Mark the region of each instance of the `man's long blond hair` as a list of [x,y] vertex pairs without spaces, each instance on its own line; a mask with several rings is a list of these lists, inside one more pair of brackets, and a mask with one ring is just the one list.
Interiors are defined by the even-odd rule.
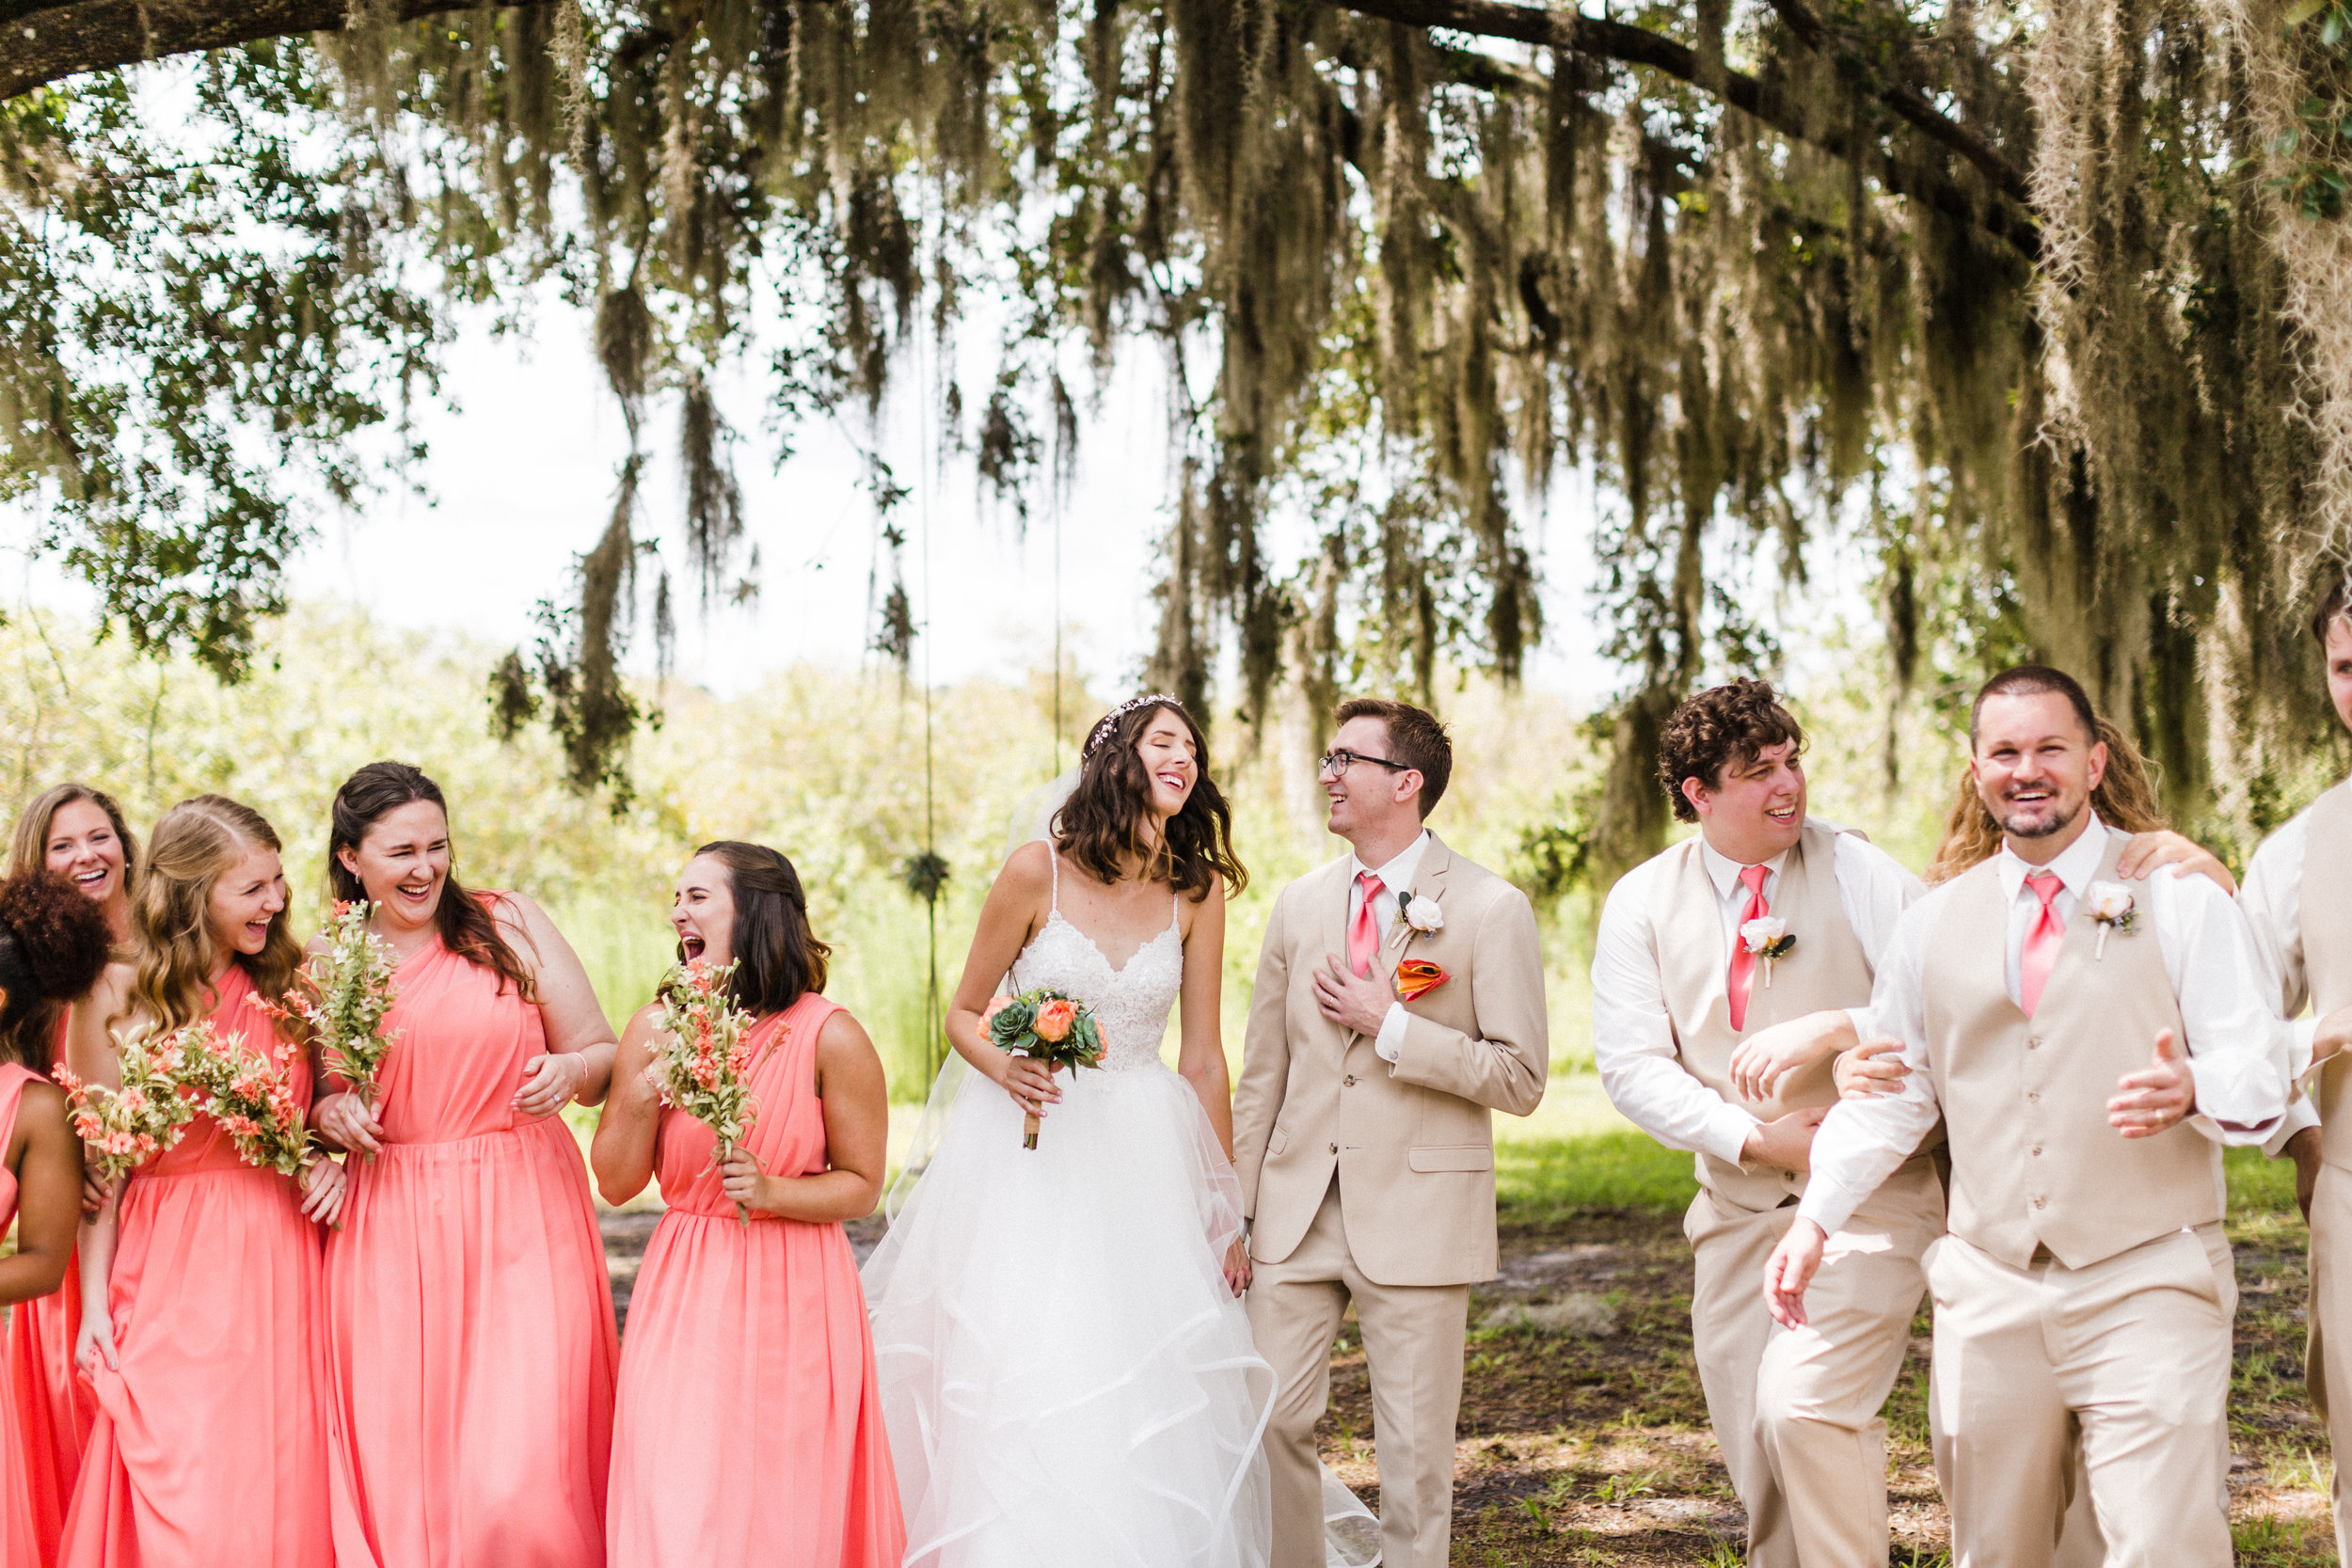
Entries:
[[[212,895],[218,880],[242,859],[258,848],[282,849],[280,841],[265,818],[247,805],[209,793],[175,804],[155,826],[131,910],[137,953],[129,1000],[131,1013],[167,1031],[207,1018],[215,1003],[210,983],[224,957],[214,938],[209,918]],[[270,924],[265,948],[259,955],[230,955],[248,972],[259,992],[273,1003],[282,998],[303,958],[302,947],[290,927],[289,911],[281,910]]]
[[[2153,832],[2168,826],[2157,806],[2144,757],[2125,735],[2103,716],[2097,721],[2097,740],[2106,746],[2109,757],[2104,777],[2091,795],[2090,807],[2105,824],[2128,833]],[[1968,768],[1961,769],[1945,832],[1923,877],[1931,886],[1958,876],[1994,855],[2002,846],[2002,830],[1980,797]]]

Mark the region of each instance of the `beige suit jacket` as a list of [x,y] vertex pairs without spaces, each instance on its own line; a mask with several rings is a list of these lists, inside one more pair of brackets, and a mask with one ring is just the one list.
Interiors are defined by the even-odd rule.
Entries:
[[[1404,955],[1437,961],[1451,979],[1406,1006],[1407,1023],[1394,1068],[1377,1055],[1373,1038],[1327,1021],[1317,1005],[1311,976],[1329,955],[1344,956],[1351,859],[1344,857],[1285,886],[1269,920],[1250,1009],[1234,1112],[1235,1158],[1256,1260],[1279,1263],[1303,1241],[1337,1172],[1349,1253],[1368,1280],[1396,1286],[1465,1284],[1493,1278],[1498,1269],[1491,1107],[1525,1117],[1538,1106],[1549,1067],[1546,1001],[1536,923],[1527,897],[1505,879],[1454,854],[1432,834],[1410,893],[1436,901],[1445,919],[1442,930],[1413,939]],[[1375,973],[1391,978],[1400,950],[1386,933]]]

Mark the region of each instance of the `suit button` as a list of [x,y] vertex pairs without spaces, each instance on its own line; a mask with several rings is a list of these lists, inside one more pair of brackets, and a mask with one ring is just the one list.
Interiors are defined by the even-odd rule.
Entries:
[[2042,1154],[2042,1146],[2037,1144],[2031,1148],[2030,1153],[2034,1156],[2039,1156]]
[[2033,1207],[2038,1210],[2042,1209],[2045,1207],[2046,1199],[2041,1196],[2037,1196],[2032,1199]]
[[2037,1036],[2027,1037],[2026,1044],[2029,1049],[2038,1049],[2042,1040]]
[[1339,1150],[1336,1143],[1332,1143],[1328,1145],[1328,1151],[1335,1155]]
[[1793,1183],[1798,1180],[1797,1175],[1794,1171],[1784,1171],[1784,1180]]
[[2027,1091],[2026,1098],[2029,1102],[2038,1102],[2040,1097],[2038,1091]]
[[1357,1081],[1354,1075],[1348,1075],[1343,1080],[1343,1086],[1353,1087]]

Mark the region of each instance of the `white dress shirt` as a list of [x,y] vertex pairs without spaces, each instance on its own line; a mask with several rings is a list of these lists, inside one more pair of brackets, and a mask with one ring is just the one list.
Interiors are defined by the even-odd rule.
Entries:
[[[2248,924],[2217,884],[2168,865],[2132,887],[2155,938],[2181,1012],[2198,1110],[2188,1120],[2201,1133],[2226,1145],[2261,1144],[2275,1130],[2285,1109],[2297,1067]],[[1903,914],[1876,974],[1871,1006],[1854,1019],[1863,1038],[1899,1038],[1909,1073],[1899,1093],[1840,1101],[1825,1119],[1812,1143],[1811,1178],[1798,1212],[1833,1234],[1917,1146],[1938,1118],[1924,1005],[1924,985],[1933,940],[1952,882],[1931,891]],[[2031,867],[2004,844],[1994,864],[2009,909],[2005,960],[2006,990],[2017,1001],[2022,944],[2039,910],[2038,897],[2024,884]],[[2110,832],[2097,818],[2048,867],[2064,885],[2052,901],[2053,911],[2067,919],[2096,875]]]
[[[2304,1015],[2311,1005],[2299,917],[2300,894],[2309,826],[2308,807],[2263,842],[2252,856],[2237,897],[2282,1013],[2290,1022],[2297,1061],[2306,1061],[2319,1019]],[[2321,1121],[2308,1095],[2296,1094],[2281,1126],[2265,1144],[2265,1151],[2275,1158],[2294,1134]]]
[[[1404,850],[1381,867],[1370,867],[1351,853],[1347,930],[1352,930],[1362,903],[1363,890],[1359,879],[1368,869],[1379,878],[1382,886],[1374,898],[1375,928],[1380,944],[1391,941],[1399,906],[1398,891],[1408,891],[1431,838],[1425,828]],[[1391,1001],[1374,1042],[1375,1053],[1393,1067],[1399,1058],[1407,1016],[1401,1002]]]
[[[1736,1164],[1757,1118],[1686,1071],[1677,1060],[1659,970],[1646,933],[1646,910],[1655,878],[1662,872],[1661,856],[1630,870],[1615,884],[1604,904],[1596,939],[1593,973],[1595,1058],[1606,1091],[1618,1111],[1668,1148],[1706,1152]],[[1833,858],[1840,906],[1874,974],[1882,948],[1906,906],[1920,894],[1921,882],[1893,858],[1854,833],[1837,832]],[[1724,942],[1722,961],[1726,971],[1750,895],[1739,879],[1744,867],[1702,841],[1700,858],[1718,894]],[[1768,905],[1776,892],[1785,853],[1768,861],[1764,890]]]

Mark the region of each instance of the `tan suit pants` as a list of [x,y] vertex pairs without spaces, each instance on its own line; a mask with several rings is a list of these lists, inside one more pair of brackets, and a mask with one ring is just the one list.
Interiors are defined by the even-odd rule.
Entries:
[[1320,1470],[1312,1432],[1328,1404],[1330,1350],[1348,1303],[1354,1301],[1371,1375],[1384,1568],[1448,1568],[1457,1415],[1460,1400],[1469,1287],[1465,1285],[1404,1287],[1375,1284],[1357,1270],[1347,1245],[1336,1177],[1303,1241],[1281,1263],[1256,1263],[1246,1303],[1256,1347],[1276,1370],[1278,1388],[1265,1439],[1272,1487],[1274,1529],[1271,1568],[1324,1568],[1326,1558]]
[[2229,1455],[2226,1411],[2236,1294],[2228,1243],[2217,1225],[2166,1235],[2081,1270],[2049,1260],[2013,1268],[1954,1235],[1936,1243],[1927,1260],[1935,1315],[1932,1373],[1937,1467],[1952,1519],[1954,1568],[2043,1568],[2057,1560],[2056,1521],[2067,1506],[2072,1460],[2067,1449],[2077,1433],[2090,1497],[2111,1568],[2222,1568],[2233,1561],[2225,1487]]
[[[2352,1563],[2352,1500],[2346,1497],[2345,1471],[2352,1468],[2352,1171],[2332,1164],[2322,1164],[2310,1215],[2308,1326],[2306,1374],[2308,1393],[2316,1413],[2328,1423],[2332,1449],[2339,1455],[2332,1498],[2340,1560]],[[2330,1396],[2333,1389],[2345,1391],[2341,1409]]]
[[1922,1156],[1903,1165],[1833,1239],[1806,1299],[1809,1326],[1791,1334],[1772,1322],[1761,1293],[1765,1262],[1797,1212],[1793,1206],[1751,1212],[1702,1188],[1685,1218],[1694,1255],[1692,1344],[1709,1415],[1727,1470],[1749,1516],[1748,1562],[1758,1568],[1883,1568],[1888,1549],[1883,1407],[1908,1350],[1911,1324],[1926,1291],[1921,1256],[1943,1230],[1944,1194],[1930,1161]]

